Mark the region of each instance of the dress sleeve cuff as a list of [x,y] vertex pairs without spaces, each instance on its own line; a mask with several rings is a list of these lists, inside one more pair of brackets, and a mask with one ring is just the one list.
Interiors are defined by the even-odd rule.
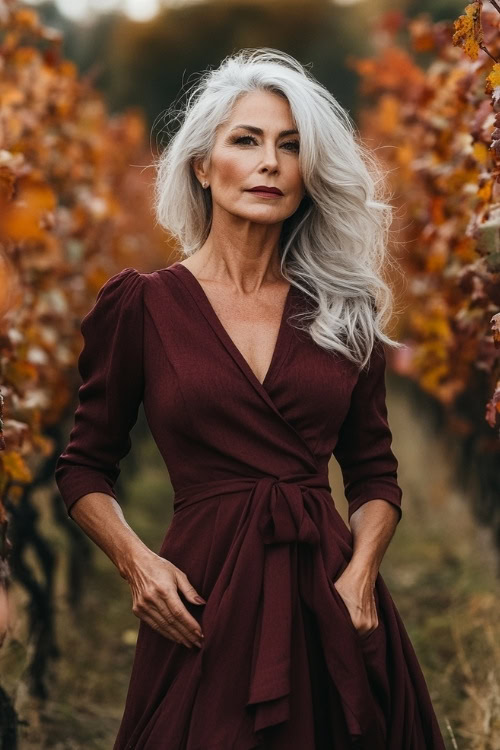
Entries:
[[352,515],[357,510],[365,503],[375,499],[381,499],[385,500],[398,509],[398,524],[402,517],[402,509],[401,505],[402,499],[402,489],[397,485],[392,482],[388,483],[379,480],[370,484],[362,493],[348,499],[348,520],[350,521]]
[[117,496],[112,485],[106,479],[101,472],[95,471],[86,467],[80,467],[74,466],[60,479],[60,491],[69,517],[71,517],[71,511],[77,500],[88,493],[99,492],[109,495],[117,501]]

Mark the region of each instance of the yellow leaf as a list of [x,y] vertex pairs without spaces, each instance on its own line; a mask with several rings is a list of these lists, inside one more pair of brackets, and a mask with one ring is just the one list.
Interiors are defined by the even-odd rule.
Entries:
[[0,458],[2,462],[4,470],[11,480],[18,481],[25,483],[31,482],[33,478],[30,470],[24,461],[24,460],[16,451],[5,451],[0,453]]
[[477,195],[479,198],[485,202],[489,202],[492,196],[493,180],[489,179],[482,187],[478,188]]
[[44,436],[40,434],[33,434],[32,440],[34,448],[38,448],[41,454],[47,457],[51,455],[54,449],[54,441],[50,438]]
[[480,45],[483,41],[483,37],[481,23],[481,7],[480,2],[475,2],[466,6],[465,11],[466,15],[461,15],[454,23],[455,32],[452,39],[453,46],[460,46],[471,59],[475,60],[478,56]]
[[488,156],[488,150],[486,145],[482,142],[475,142],[472,148],[474,157],[479,163],[484,164],[486,163]]
[[[491,90],[495,88],[500,87],[500,63],[495,63],[491,71],[486,79],[487,87],[491,87]],[[490,89],[487,88],[487,93],[491,93]]]

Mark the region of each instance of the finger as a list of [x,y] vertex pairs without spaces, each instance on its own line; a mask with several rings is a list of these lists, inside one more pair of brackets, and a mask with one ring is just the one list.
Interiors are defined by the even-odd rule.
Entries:
[[155,617],[147,612],[143,612],[140,616],[135,612],[133,613],[137,616],[152,628],[166,638],[186,647],[192,648],[192,644],[186,639],[176,630],[165,625],[164,621],[156,619]]
[[[175,589],[169,589],[166,594],[166,598],[155,602],[154,605],[160,616],[168,626],[176,630],[183,637],[187,639],[192,643],[199,646],[201,638],[201,631],[198,624],[195,619],[190,616],[179,598]],[[194,624],[194,628],[189,624],[188,626],[182,619],[184,612]]]
[[167,632],[175,633],[176,637],[184,642],[188,642],[190,646],[193,645],[199,645],[199,641],[198,637],[181,626],[176,613],[171,611],[165,602],[155,603],[152,615],[161,628]]
[[135,615],[142,619],[148,618],[148,624],[154,623],[155,629],[168,636],[173,636],[173,639],[190,646],[194,642],[192,638],[188,638],[186,634],[179,628],[175,617],[173,617],[161,598],[157,598],[145,593],[145,598],[134,602],[132,609]]
[[175,613],[175,614],[178,619],[178,623],[182,630],[187,634],[194,633],[197,638],[203,637],[201,628],[198,622],[189,612],[184,605],[178,594],[177,589],[168,587],[167,594],[166,603],[170,611]]
[[204,599],[198,593],[194,587],[189,580],[186,574],[182,571],[178,570],[176,573],[176,580],[178,589],[180,589],[186,598],[196,604],[200,605],[206,603]]
[[167,609],[165,609],[161,612],[157,613],[155,618],[156,620],[166,632],[174,633],[176,638],[191,648],[195,643],[195,637],[190,634],[185,633],[179,626],[176,616]]
[[197,632],[194,632],[186,626],[181,620],[181,608],[167,609],[166,620],[169,626],[176,629],[183,638],[185,638],[194,645],[201,646],[201,639]]

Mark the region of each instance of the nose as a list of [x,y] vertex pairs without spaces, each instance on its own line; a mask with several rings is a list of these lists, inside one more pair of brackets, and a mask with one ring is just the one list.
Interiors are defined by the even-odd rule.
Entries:
[[270,143],[264,148],[264,152],[262,161],[261,170],[268,170],[274,172],[278,166],[277,151],[274,143]]

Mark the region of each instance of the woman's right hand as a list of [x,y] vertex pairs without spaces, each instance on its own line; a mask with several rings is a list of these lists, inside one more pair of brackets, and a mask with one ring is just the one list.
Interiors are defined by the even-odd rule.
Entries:
[[190,648],[196,645],[201,647],[203,635],[199,624],[182,603],[177,591],[179,588],[187,599],[196,604],[206,603],[198,594],[189,581],[186,574],[169,561],[149,550],[148,554],[135,561],[132,569],[128,571],[126,578],[131,588],[133,601],[132,608],[133,613],[167,638]]

